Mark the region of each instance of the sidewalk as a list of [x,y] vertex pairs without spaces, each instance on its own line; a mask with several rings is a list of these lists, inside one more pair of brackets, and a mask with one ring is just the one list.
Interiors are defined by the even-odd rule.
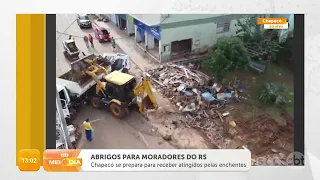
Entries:
[[138,47],[134,41],[133,37],[129,37],[126,33],[119,29],[111,22],[106,23],[95,20],[94,21],[94,22],[97,26],[106,28],[110,33],[112,37],[116,40],[116,45],[118,45],[126,54],[130,56],[131,60],[143,71],[147,70],[153,66],[160,65],[160,64],[153,59],[140,48]]

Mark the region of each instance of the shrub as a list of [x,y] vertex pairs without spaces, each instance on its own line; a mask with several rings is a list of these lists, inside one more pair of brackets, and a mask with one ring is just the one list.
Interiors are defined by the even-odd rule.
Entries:
[[212,49],[213,53],[206,58],[202,63],[202,66],[215,75],[216,79],[220,82],[224,79],[229,72],[240,69],[246,69],[248,65],[249,61],[248,54],[247,56],[247,51],[242,41],[237,37],[223,37],[219,38],[216,44]]
[[284,94],[286,89],[285,88],[282,84],[269,83],[265,83],[261,88],[259,94],[259,100],[264,103],[267,104],[273,104],[279,106],[280,106],[284,105],[288,103],[288,101],[285,95]]

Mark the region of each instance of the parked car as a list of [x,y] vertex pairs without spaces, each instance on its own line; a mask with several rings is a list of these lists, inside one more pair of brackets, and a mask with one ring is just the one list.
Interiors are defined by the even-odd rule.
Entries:
[[78,14],[77,17],[77,22],[80,28],[92,28],[92,23],[88,15],[86,14]]
[[96,27],[94,33],[95,31],[95,36],[101,44],[101,42],[110,42],[111,40],[110,34],[105,28],[101,27]]

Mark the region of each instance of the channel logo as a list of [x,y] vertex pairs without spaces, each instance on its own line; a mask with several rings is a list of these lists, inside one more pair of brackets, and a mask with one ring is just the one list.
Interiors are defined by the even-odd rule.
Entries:
[[298,152],[293,152],[288,155],[288,156],[281,158],[277,157],[279,156],[263,157],[259,157],[257,158],[252,162],[253,166],[304,166],[304,156],[302,153]]
[[66,166],[81,167],[82,165],[82,158],[65,158],[63,159],[50,159],[48,160],[48,164],[51,166]]
[[83,159],[78,157],[81,151],[82,150],[46,150],[43,155],[43,169],[49,172],[76,172],[81,170],[82,168]]
[[65,166],[74,166],[78,167],[82,166],[82,158],[67,158],[62,160],[62,165]]
[[305,165],[305,164],[304,160],[305,162],[304,155],[302,153],[298,152],[292,152],[294,153],[290,153],[288,156],[286,162],[287,160],[287,165],[303,166]]

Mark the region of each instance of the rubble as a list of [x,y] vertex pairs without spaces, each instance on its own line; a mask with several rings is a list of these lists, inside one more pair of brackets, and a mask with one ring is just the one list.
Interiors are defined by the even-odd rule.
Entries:
[[228,102],[238,97],[236,89],[223,87],[221,84],[214,82],[214,78],[210,78],[202,72],[190,69],[190,67],[173,64],[167,64],[154,69],[149,70],[146,72],[150,75],[155,87],[174,104],[178,107],[179,111],[186,114],[186,117],[184,123],[189,127],[196,128],[204,131],[206,136],[219,147],[222,148],[226,146],[228,140],[223,137],[224,131],[228,132],[226,124],[231,127],[235,126],[235,121],[230,124],[224,118],[228,116],[233,107],[228,105]]
[[171,135],[170,134],[166,134],[161,137],[166,141],[171,141]]
[[[236,103],[244,102],[247,89],[243,83],[236,79],[227,85],[222,85],[216,82],[213,77],[210,77],[199,71],[192,69],[192,66],[184,66],[173,64],[166,64],[147,71],[150,76],[153,83],[153,87],[159,91],[174,105],[179,109],[179,113],[184,116],[179,119],[179,123],[183,123],[186,128],[193,128],[199,130],[204,136],[208,140],[215,146],[220,149],[231,148],[241,148],[249,149],[254,157],[263,157],[268,159],[273,158],[279,158],[279,164],[283,164],[283,158],[293,151],[293,147],[286,145],[282,145],[286,142],[293,143],[293,123],[289,124],[285,127],[281,127],[269,116],[260,116],[250,115],[246,119],[245,114],[237,119],[231,116],[231,111],[235,110]],[[170,140],[172,136],[163,138]],[[278,157],[274,154],[282,154]],[[257,164],[255,161],[253,158],[253,164]],[[175,126],[178,126],[176,121]]]

